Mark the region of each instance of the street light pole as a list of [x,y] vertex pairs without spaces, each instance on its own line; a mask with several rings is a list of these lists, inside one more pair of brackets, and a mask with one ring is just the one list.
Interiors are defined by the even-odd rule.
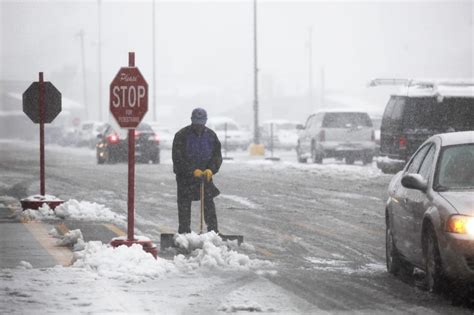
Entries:
[[309,107],[311,111],[315,110],[313,102],[313,73],[312,52],[312,32],[313,30],[311,25],[308,30],[308,97]]
[[80,37],[81,47],[81,59],[82,67],[83,87],[83,101],[85,112],[85,119],[89,119],[88,105],[87,100],[87,92],[86,75],[85,58],[84,37],[85,33],[83,29],[76,35]]
[[153,121],[157,120],[156,96],[156,58],[155,53],[156,55],[155,30],[155,0],[152,0],[152,56],[153,78],[153,82],[152,86],[153,88],[152,92],[153,98]]
[[99,121],[103,121],[102,113],[102,109],[101,105],[102,101],[102,73],[101,48],[102,43],[101,24],[101,0],[98,0],[98,107]]
[[254,77],[254,116],[254,144],[260,144],[259,125],[259,112],[258,89],[258,66],[257,43],[257,1],[255,0],[253,1],[254,21]]

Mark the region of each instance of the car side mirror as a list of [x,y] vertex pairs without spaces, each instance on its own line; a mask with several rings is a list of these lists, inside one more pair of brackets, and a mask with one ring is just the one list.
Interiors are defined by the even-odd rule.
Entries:
[[402,186],[406,187],[405,188],[418,190],[424,192],[426,192],[428,186],[427,182],[421,175],[417,174],[407,174],[402,177],[401,182]]
[[296,127],[297,130],[304,130],[305,129],[303,125],[301,124],[297,124]]

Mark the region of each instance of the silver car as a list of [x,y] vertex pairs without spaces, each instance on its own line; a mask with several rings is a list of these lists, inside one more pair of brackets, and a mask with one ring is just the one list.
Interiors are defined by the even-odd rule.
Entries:
[[403,270],[411,272],[415,266],[425,271],[427,288],[433,292],[439,292],[451,287],[455,280],[468,283],[474,282],[474,131],[434,135],[424,142],[401,171],[393,177],[388,190],[389,196],[386,207],[386,262],[388,271],[394,275]]
[[305,126],[299,134],[296,150],[298,161],[304,163],[311,157],[313,163],[322,163],[324,158],[330,158],[345,159],[346,164],[352,164],[357,160],[361,160],[365,164],[370,164],[376,151],[375,132],[369,115],[365,112],[335,111],[323,111],[312,115],[308,118]]

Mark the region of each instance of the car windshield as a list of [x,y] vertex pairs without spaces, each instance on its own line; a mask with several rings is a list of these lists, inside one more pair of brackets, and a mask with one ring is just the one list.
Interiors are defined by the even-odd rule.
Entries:
[[413,98],[405,104],[404,121],[405,128],[451,131],[465,131],[474,129],[474,98],[464,98],[458,97],[452,98],[444,98],[443,102],[438,102],[435,97],[422,97],[418,98]]
[[219,123],[220,124],[215,124],[214,128],[213,129],[217,131],[224,131],[226,127],[226,124],[227,124],[227,129],[228,131],[233,130],[238,130],[238,126],[233,123]]
[[365,113],[351,113],[326,113],[323,120],[322,127],[327,128],[348,128],[360,126],[368,127],[372,127],[372,123],[369,116]]
[[434,187],[438,190],[447,190],[470,189],[474,188],[474,168],[472,167],[474,164],[474,144],[470,144],[466,145],[459,145],[446,147],[442,152],[440,159],[437,180]]
[[138,125],[137,130],[143,132],[151,132],[153,131],[150,125],[142,123]]

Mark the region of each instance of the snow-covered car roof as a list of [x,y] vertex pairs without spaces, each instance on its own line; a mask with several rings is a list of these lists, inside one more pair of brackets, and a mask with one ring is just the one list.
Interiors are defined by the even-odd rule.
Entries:
[[465,144],[470,144],[474,143],[474,131],[465,131],[463,132],[457,132],[438,134],[432,137],[433,138],[439,137],[441,140],[442,146],[458,145]]
[[354,110],[346,108],[335,108],[333,109],[329,109],[319,110],[313,113],[313,114],[330,113],[357,113],[368,114],[368,112],[367,111],[359,110]]
[[448,97],[474,97],[474,79],[462,80],[448,80],[426,79],[419,80],[411,79],[375,79],[369,82],[369,86],[401,86],[398,92],[391,94],[397,96],[420,97],[431,97],[435,96]]

